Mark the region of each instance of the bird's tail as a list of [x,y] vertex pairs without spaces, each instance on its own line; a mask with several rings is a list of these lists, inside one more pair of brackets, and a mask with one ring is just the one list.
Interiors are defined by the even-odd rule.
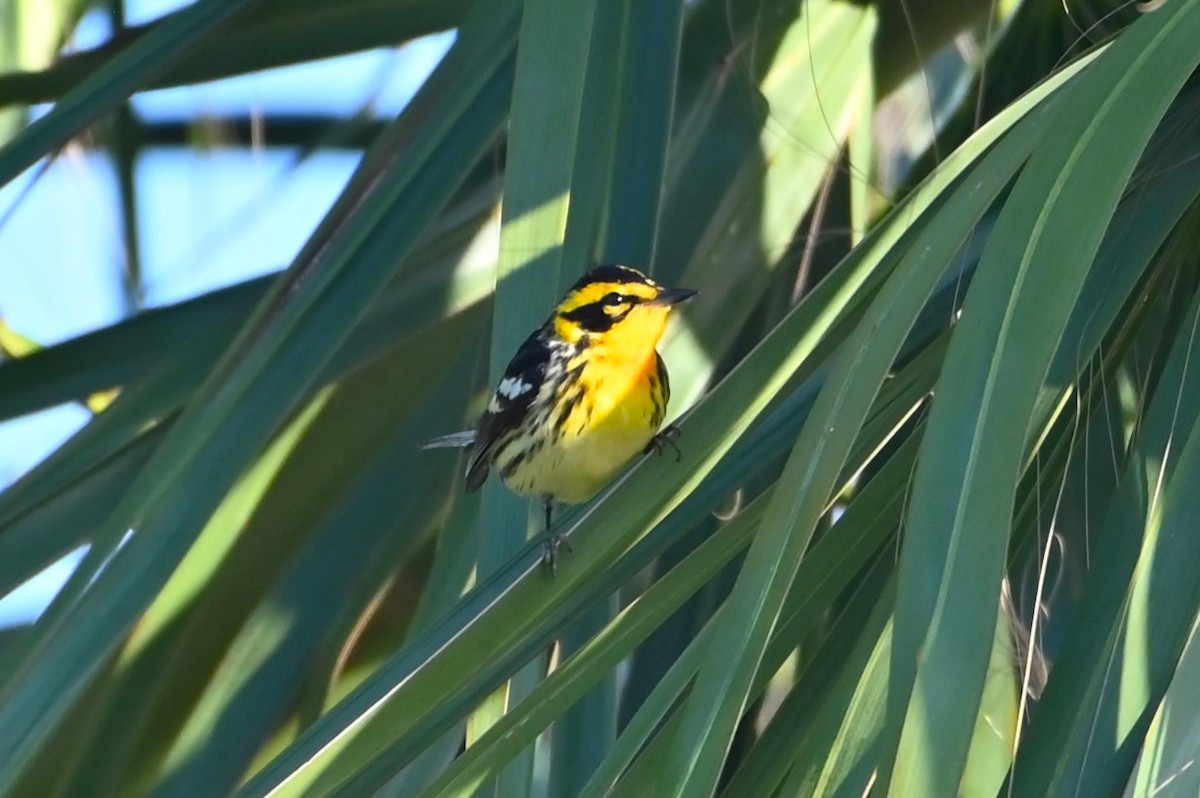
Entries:
[[467,430],[444,435],[433,439],[422,445],[421,449],[452,448],[466,448],[472,446],[475,440],[476,434],[475,430]]

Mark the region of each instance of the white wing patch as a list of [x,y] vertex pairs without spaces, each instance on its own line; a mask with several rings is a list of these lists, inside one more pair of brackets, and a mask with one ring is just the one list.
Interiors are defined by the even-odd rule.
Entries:
[[531,390],[534,386],[518,377],[509,377],[501,380],[497,389],[497,393],[501,396],[510,401],[515,399]]

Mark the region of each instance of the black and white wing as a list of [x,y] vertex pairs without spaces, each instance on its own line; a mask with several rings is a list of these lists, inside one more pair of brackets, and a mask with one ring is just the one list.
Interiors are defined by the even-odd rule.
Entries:
[[520,426],[537,396],[545,377],[551,350],[538,331],[524,342],[506,370],[476,428],[474,442],[468,460],[466,475],[466,490],[470,492],[478,489],[486,479],[495,447],[507,434]]

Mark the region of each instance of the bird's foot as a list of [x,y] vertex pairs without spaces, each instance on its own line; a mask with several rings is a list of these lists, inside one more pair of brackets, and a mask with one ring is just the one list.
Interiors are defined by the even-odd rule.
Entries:
[[542,563],[549,568],[552,575],[556,572],[557,563],[559,558],[560,550],[571,552],[573,548],[567,538],[561,534],[552,532],[547,534],[544,543],[542,559]]
[[665,427],[653,437],[644,449],[644,453],[648,454],[652,452],[658,455],[662,455],[667,448],[673,449],[675,456],[676,463],[681,459],[681,451],[675,440],[680,436],[680,429],[673,424]]

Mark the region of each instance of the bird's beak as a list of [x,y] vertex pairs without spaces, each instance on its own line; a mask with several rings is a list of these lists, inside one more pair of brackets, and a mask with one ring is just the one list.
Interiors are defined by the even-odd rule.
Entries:
[[691,289],[662,289],[656,298],[647,303],[652,305],[669,306],[681,303],[697,295],[698,291]]

